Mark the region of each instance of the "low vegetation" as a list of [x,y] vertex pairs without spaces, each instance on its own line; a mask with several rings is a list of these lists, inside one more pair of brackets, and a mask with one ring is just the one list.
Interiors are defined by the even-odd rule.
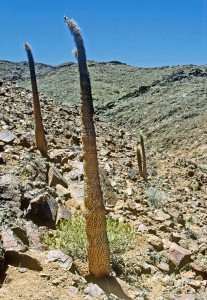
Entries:
[[[75,217],[68,221],[63,220],[60,224],[54,235],[47,234],[45,238],[46,243],[51,246],[51,248],[61,249],[62,250],[69,255],[75,258],[86,260],[87,254],[86,247],[87,249],[87,240],[85,226],[85,219],[82,213],[75,216]],[[112,260],[116,259],[116,255],[121,254],[133,248],[136,235],[135,230],[129,223],[122,223],[115,219],[108,217],[107,220],[107,232],[109,241],[111,256]]]

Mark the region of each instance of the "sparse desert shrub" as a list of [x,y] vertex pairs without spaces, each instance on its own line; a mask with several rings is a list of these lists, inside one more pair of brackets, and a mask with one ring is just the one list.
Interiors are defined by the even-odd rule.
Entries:
[[[87,245],[87,239],[85,227],[85,219],[82,213],[75,216],[75,217],[68,221],[63,220],[56,231],[55,236],[46,235],[45,240],[47,244],[54,248],[60,249],[69,255],[73,257],[79,258],[86,261],[87,253],[86,249]],[[122,223],[109,217],[107,220],[107,232],[109,241],[110,249],[112,260],[119,254],[123,253],[133,248],[135,237],[135,229],[128,223]]]
[[159,208],[163,206],[165,199],[165,197],[163,193],[159,192],[157,188],[153,187],[151,187],[145,191],[146,196],[147,195],[150,206],[154,207],[155,208]]

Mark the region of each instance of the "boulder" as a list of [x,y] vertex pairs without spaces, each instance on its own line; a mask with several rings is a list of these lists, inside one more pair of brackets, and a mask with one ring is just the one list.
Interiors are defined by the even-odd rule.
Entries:
[[32,199],[30,203],[26,212],[25,217],[32,220],[35,224],[39,225],[44,225],[50,227],[54,227],[55,224],[58,207],[58,205],[54,197],[50,195],[47,191],[43,191],[41,194]]
[[182,267],[191,261],[191,251],[188,250],[182,247],[175,243],[172,243],[169,250],[168,257],[169,261],[173,266],[174,267],[178,269]]

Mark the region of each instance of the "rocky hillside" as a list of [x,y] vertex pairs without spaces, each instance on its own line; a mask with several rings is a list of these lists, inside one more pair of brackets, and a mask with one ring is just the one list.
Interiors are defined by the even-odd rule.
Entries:
[[[207,300],[207,162],[206,97],[205,93],[206,67],[187,66],[150,69],[136,68],[115,62],[101,63],[89,62],[96,113],[95,117],[101,179],[107,215],[122,222],[128,222],[135,228],[137,235],[133,250],[121,254],[118,261],[111,263],[120,284],[131,299],[166,300]],[[2,108],[0,114],[0,207],[1,241],[0,253],[1,279],[0,299],[72,299],[130,299],[113,288],[108,289],[98,283],[92,282],[85,277],[87,266],[86,262],[48,248],[43,238],[48,231],[51,236],[62,218],[68,220],[83,209],[83,171],[80,134],[81,126],[80,115],[78,107],[79,95],[77,65],[70,63],[56,67],[52,67],[41,64],[37,65],[40,90],[46,92],[40,95],[44,123],[49,149],[49,159],[44,159],[35,147],[32,101],[26,63],[13,63],[1,61],[0,104]],[[148,182],[144,181],[139,175],[134,146],[137,142],[137,132],[140,128],[144,132],[146,143]],[[70,105],[62,105],[59,100]],[[26,86],[28,90],[18,86]]]
[[[207,67],[190,65],[172,67],[150,68],[139,68],[126,65],[115,61],[107,63],[98,63],[90,61],[88,63],[91,78],[94,102],[96,113],[103,121],[112,123],[115,126],[123,127],[129,129],[135,138],[137,137],[137,131],[141,129],[149,142],[158,149],[162,148],[166,150],[181,150],[191,151],[195,148],[200,148],[207,140],[207,133],[204,125],[207,121],[207,96],[206,87]],[[53,67],[42,64],[37,64],[37,71],[39,82],[39,90],[43,92],[48,96],[70,106],[75,106],[79,105],[79,85],[77,64],[73,63],[67,63],[59,66]],[[0,78],[17,82],[23,87],[31,89],[28,67],[26,62],[16,63],[1,61],[0,64],[1,71]],[[205,157],[199,159],[203,164],[206,160],[206,154]]]

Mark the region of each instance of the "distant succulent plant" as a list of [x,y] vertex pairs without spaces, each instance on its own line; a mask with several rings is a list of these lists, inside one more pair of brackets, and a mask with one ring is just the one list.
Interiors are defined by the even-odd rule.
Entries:
[[26,42],[24,46],[27,53],[29,64],[30,73],[33,96],[34,111],[35,127],[35,128],[36,148],[45,156],[47,156],[47,144],[45,136],[44,131],[42,120],[40,104],[39,99],[37,84],[36,79],[35,68],[34,61],[31,48]]
[[147,181],[147,173],[146,158],[144,142],[144,139],[142,134],[141,132],[139,133],[141,148],[141,153],[139,147],[138,148],[138,144],[135,149],[136,152],[138,165],[139,171],[140,176],[144,178],[145,181]]

